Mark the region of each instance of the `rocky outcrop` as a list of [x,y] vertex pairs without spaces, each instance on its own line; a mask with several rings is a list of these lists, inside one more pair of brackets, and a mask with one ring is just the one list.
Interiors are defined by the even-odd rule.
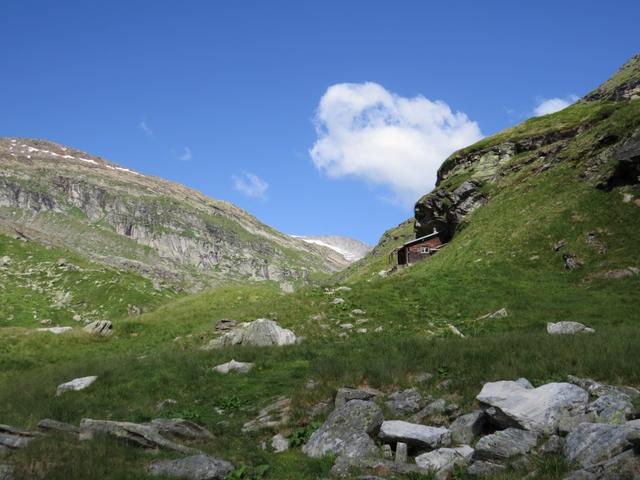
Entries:
[[442,240],[447,241],[453,237],[458,226],[467,215],[485,203],[486,199],[479,190],[481,183],[475,179],[464,182],[457,188],[451,192],[445,189],[438,189],[422,198],[415,204],[415,230],[416,238],[432,233],[434,230],[440,232]]

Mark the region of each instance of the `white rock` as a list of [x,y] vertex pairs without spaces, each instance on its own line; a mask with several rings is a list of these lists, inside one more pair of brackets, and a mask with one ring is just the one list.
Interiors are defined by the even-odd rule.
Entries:
[[415,459],[417,465],[428,472],[434,472],[437,480],[446,480],[457,465],[467,465],[470,461],[474,452],[473,448],[467,445],[463,445],[457,448],[442,448],[417,456]]
[[435,448],[449,444],[450,440],[450,431],[445,428],[428,426],[397,420],[389,420],[382,423],[378,437],[385,442],[402,442],[412,446]]
[[112,324],[110,321],[103,320],[101,321],[95,321],[90,323],[83,328],[83,330],[93,335],[102,336],[108,336],[113,333]]
[[266,319],[258,319],[254,321],[242,323],[238,327],[211,341],[204,349],[209,349],[235,345],[268,346],[281,346],[295,344],[297,340],[296,336],[291,330],[282,328],[274,321]]
[[343,324],[339,324],[340,328],[347,329],[351,329],[353,328],[353,324],[349,323],[345,323]]
[[87,388],[97,380],[98,376],[88,376],[74,379],[68,382],[62,384],[58,386],[56,392],[56,396],[59,396],[68,391],[79,391]]
[[72,327],[50,327],[48,328],[38,328],[37,331],[40,332],[47,332],[55,334],[61,334],[72,330]]
[[279,453],[283,452],[289,449],[289,442],[287,438],[280,434],[277,434],[272,437],[271,441],[271,445],[275,453]]
[[588,333],[594,333],[595,330],[582,324],[578,322],[568,321],[562,321],[555,323],[547,323],[547,332],[550,334],[565,334]]
[[585,390],[575,385],[567,383],[551,383],[535,388],[528,388],[519,382],[509,381],[499,381],[485,384],[477,397],[477,401],[494,408],[485,410],[493,421],[504,427],[515,427],[542,433],[554,433],[558,426],[561,418],[567,414],[580,413],[584,412],[589,396]]
[[465,338],[464,334],[462,334],[462,333],[458,328],[451,324],[447,324],[448,329],[455,335],[461,337],[461,338]]
[[345,300],[343,298],[337,297],[330,303],[333,305],[339,305],[345,303]]
[[223,364],[218,365],[213,368],[214,371],[224,374],[226,374],[232,371],[236,371],[240,373],[246,373],[250,371],[254,364],[252,363],[239,362],[232,359],[231,361]]

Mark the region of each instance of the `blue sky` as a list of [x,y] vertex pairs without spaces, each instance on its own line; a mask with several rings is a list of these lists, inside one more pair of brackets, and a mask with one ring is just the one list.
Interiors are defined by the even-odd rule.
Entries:
[[639,49],[640,2],[634,1],[600,2],[578,1],[483,2],[373,1],[112,1],[108,2],[5,0],[0,8],[0,48],[2,67],[0,79],[0,135],[44,138],[83,149],[139,171],[180,182],[217,198],[231,201],[283,232],[294,234],[342,234],[375,243],[384,230],[410,217],[413,198],[430,190],[436,167],[451,149],[521,121],[549,98],[561,106],[601,83]]

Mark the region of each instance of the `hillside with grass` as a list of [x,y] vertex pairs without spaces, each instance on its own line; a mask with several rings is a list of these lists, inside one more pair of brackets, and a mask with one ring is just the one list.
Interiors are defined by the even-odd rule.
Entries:
[[[29,323],[0,324],[0,423],[35,431],[40,420],[48,418],[78,426],[84,418],[143,423],[159,418],[182,418],[208,428],[214,438],[194,444],[198,450],[233,463],[228,479],[321,479],[336,474],[337,453],[315,458],[303,450],[339,409],[335,394],[345,387],[380,390],[373,402],[387,419],[412,421],[414,412],[397,413],[389,402],[408,389],[416,390],[420,410],[438,400],[448,407],[417,422],[449,428],[460,414],[487,409],[475,398],[487,382],[527,378],[532,388],[586,376],[604,384],[623,386],[629,399],[622,422],[640,417],[640,371],[638,367],[640,292],[640,63],[637,56],[594,92],[565,110],[527,121],[453,154],[441,167],[436,188],[417,201],[414,218],[387,232],[368,256],[328,280],[288,293],[272,282],[225,286],[174,299],[168,295],[139,316],[115,318],[112,336],[93,336],[77,328],[62,335],[34,332]],[[163,448],[140,448],[105,435],[79,442],[77,435],[55,432],[38,438],[0,461],[12,467],[14,479],[150,479],[149,463],[164,459],[180,459],[184,456]],[[562,479],[581,467],[559,449],[537,448],[506,462],[482,478],[507,479]],[[290,345],[261,347],[242,345],[208,348],[223,332],[220,321],[248,322],[267,317],[295,333],[299,341]],[[399,270],[388,260],[395,247],[433,227],[449,234],[450,241],[433,258]],[[380,457],[377,469],[364,462],[351,464],[343,478],[447,478],[427,469],[396,467]],[[48,249],[30,251],[16,239],[5,247],[19,265],[27,259],[46,266],[39,281],[63,282],[63,266],[53,260],[64,253]],[[138,289],[140,277],[111,277],[111,272],[66,256],[90,282],[105,282],[117,289]],[[577,321],[595,330],[594,334],[549,335],[548,322]],[[98,376],[89,388],[56,396],[56,386],[75,378]],[[246,426],[266,416],[262,408],[286,404],[284,417],[255,430]],[[212,369],[231,360],[254,364],[247,373],[220,374]],[[638,462],[637,447],[625,442],[618,452],[631,462]],[[456,479],[477,478],[458,465],[446,475]],[[275,433],[285,437],[288,449],[279,453],[271,446]],[[546,432],[536,439],[540,446],[554,436],[564,443],[568,435],[558,431],[557,435]],[[477,450],[487,432],[475,433],[469,443]],[[22,309],[39,300],[30,293]],[[87,297],[103,291],[87,285]],[[381,456],[383,442],[372,432]],[[419,452],[409,450],[412,463]],[[21,289],[17,279],[9,288]]]

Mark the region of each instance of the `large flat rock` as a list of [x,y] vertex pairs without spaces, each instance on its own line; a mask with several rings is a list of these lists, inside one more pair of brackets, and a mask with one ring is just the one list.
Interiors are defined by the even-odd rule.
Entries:
[[401,442],[416,447],[436,448],[449,445],[450,441],[450,432],[447,428],[428,426],[422,425],[399,420],[389,420],[382,423],[378,437],[384,442],[389,443],[394,443]]
[[555,433],[561,418],[569,414],[584,412],[589,398],[588,394],[584,389],[569,383],[551,383],[535,388],[525,388],[521,382],[507,381],[499,381],[485,384],[476,399],[486,407],[487,414],[492,422],[503,428],[514,427],[547,434]]

